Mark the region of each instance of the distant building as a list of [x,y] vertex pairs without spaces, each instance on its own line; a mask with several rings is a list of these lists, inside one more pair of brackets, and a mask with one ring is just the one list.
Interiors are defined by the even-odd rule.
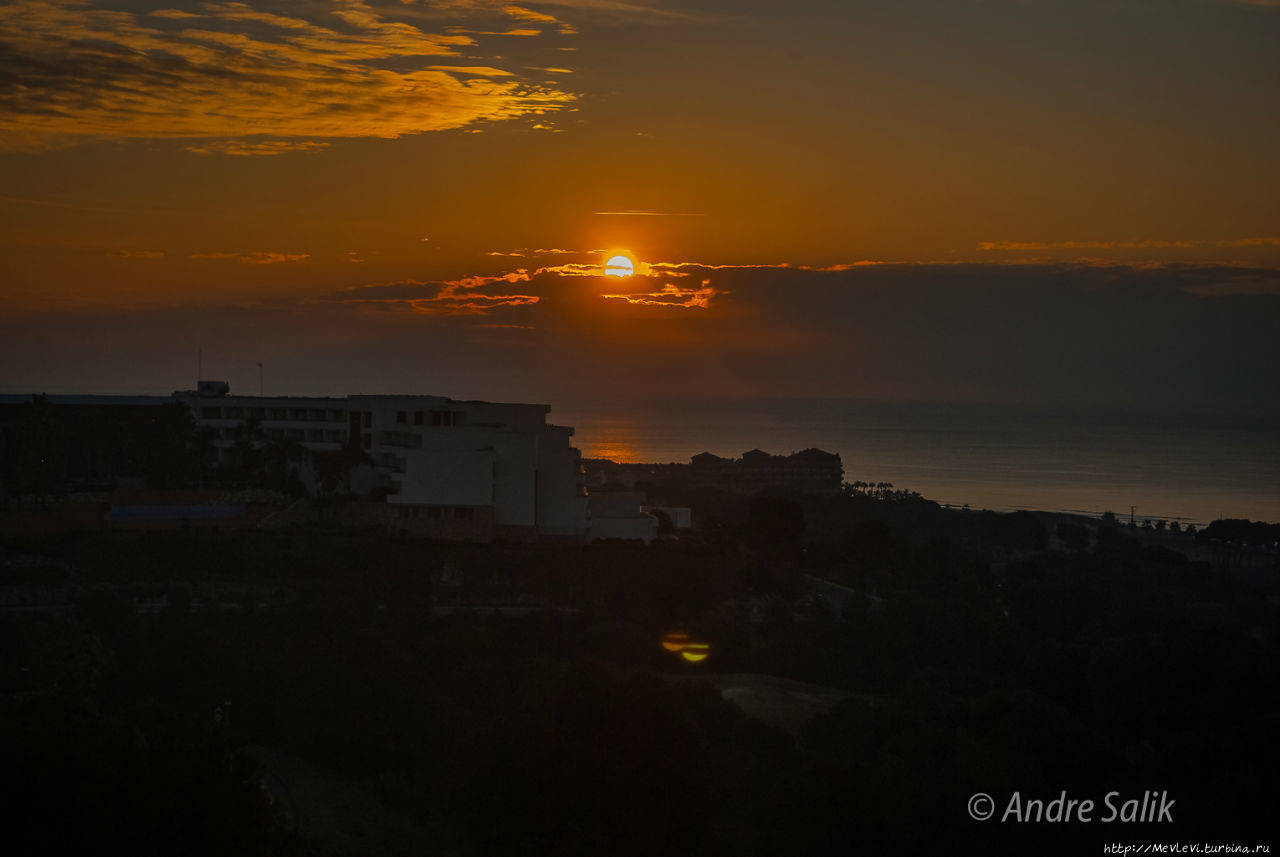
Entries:
[[758,449],[747,451],[738,459],[727,459],[705,452],[693,457],[688,470],[688,485],[694,488],[713,488],[740,493],[752,494],[767,490],[776,490],[813,495],[829,495],[839,493],[843,482],[843,466],[839,454],[825,452],[814,447],[787,456],[771,455]]
[[574,429],[546,424],[549,405],[460,401],[438,396],[394,395],[354,395],[343,398],[202,396],[198,393],[182,393],[200,425],[216,429],[222,454],[230,452],[238,428],[245,420],[256,419],[267,437],[294,441],[315,452],[338,452],[352,444],[367,456],[374,490],[384,496],[396,526],[421,534],[489,540],[495,537],[528,539],[540,536],[582,538],[586,530],[586,492],[578,450],[569,445]]
[[[124,408],[131,414],[151,413],[172,401],[186,404],[199,427],[210,429],[220,464],[235,464],[237,444],[244,442],[247,426],[254,426],[261,441],[291,443],[312,453],[347,453],[360,463],[352,474],[353,489],[382,501],[352,512],[358,523],[389,525],[427,536],[476,539],[556,537],[581,540],[586,536],[587,499],[579,452],[569,444],[574,429],[546,423],[550,405],[459,401],[440,396],[360,395],[343,397],[233,396],[224,382],[200,381],[196,390],[177,392],[170,397],[150,396],[130,397],[48,396],[61,415],[65,405],[77,414],[89,407],[95,412]],[[305,457],[297,463],[295,476],[314,493],[320,477]],[[0,396],[0,402],[12,415],[30,396]]]
[[747,495],[765,492],[782,492],[806,495],[834,495],[840,493],[843,483],[843,466],[839,454],[811,448],[785,456],[771,455],[756,448],[746,452],[739,459],[725,458],[706,451],[693,456],[688,464],[670,463],[619,463],[606,459],[591,459],[584,461],[589,485],[621,484],[630,487],[646,487],[654,496],[666,493],[682,494],[691,489],[706,488]]
[[641,511],[659,518],[659,522],[664,514],[671,523],[672,528],[675,532],[692,530],[692,509],[688,507],[646,505],[641,507]]
[[607,486],[592,490],[588,498],[589,519],[588,524],[588,541],[615,539],[632,541],[638,540],[648,544],[658,535],[658,518],[642,510],[645,493],[620,486]]

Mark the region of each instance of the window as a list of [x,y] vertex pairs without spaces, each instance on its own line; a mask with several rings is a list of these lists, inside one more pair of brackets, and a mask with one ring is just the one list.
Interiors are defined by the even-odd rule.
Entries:
[[454,517],[459,520],[472,520],[474,512],[473,508],[458,507],[454,509]]
[[419,426],[423,426],[425,421],[424,419],[425,415],[423,411],[414,411],[414,425]]
[[363,427],[367,429],[371,428],[372,422],[372,412],[363,412],[362,416],[363,420]]
[[439,507],[432,506],[427,508],[427,517],[430,519],[441,519],[443,510]]
[[367,434],[363,434],[361,437],[361,447],[366,450],[371,449],[372,443],[371,439],[371,435]]
[[431,413],[431,425],[439,427],[452,427],[460,424],[459,416],[459,412],[433,410]]
[[215,407],[203,407],[201,413],[202,419],[221,419],[221,408]]
[[407,413],[404,411],[398,411],[396,415],[396,420],[397,424],[407,424]]

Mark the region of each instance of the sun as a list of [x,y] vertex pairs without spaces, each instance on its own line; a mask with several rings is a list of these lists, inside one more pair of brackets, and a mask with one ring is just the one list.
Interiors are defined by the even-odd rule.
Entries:
[[632,260],[625,255],[615,255],[607,260],[604,273],[608,276],[626,277],[634,274],[634,264]]

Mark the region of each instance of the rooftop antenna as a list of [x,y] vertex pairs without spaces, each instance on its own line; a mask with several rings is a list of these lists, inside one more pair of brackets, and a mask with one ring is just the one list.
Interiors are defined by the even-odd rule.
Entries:
[[256,364],[259,370],[260,390],[259,397],[263,396],[263,374],[264,370],[262,361],[258,361]]
[[199,386],[199,382],[202,378],[202,349],[198,349],[197,364],[197,386]]

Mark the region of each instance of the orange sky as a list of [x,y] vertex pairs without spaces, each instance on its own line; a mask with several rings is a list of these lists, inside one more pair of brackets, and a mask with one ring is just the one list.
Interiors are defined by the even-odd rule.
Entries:
[[[584,0],[515,4],[469,0],[154,3],[22,0],[0,7],[0,244],[6,259],[0,299],[9,336],[0,371],[6,389],[167,389],[189,385],[188,354],[201,346],[224,377],[269,358],[282,392],[350,388],[365,376],[457,395],[560,394],[566,372],[579,372],[587,388],[616,389],[617,376],[671,361],[686,392],[752,393],[759,366],[817,366],[918,340],[926,317],[910,284],[861,314],[856,291],[884,289],[894,276],[846,266],[875,261],[973,297],[936,337],[956,343],[989,323],[992,295],[1016,278],[1028,296],[1015,327],[1045,311],[1068,270],[1082,307],[1095,307],[1098,289],[1116,288],[1115,306],[1158,283],[1164,350],[1193,324],[1201,341],[1239,342],[1241,318],[1272,318],[1280,256],[1280,110],[1280,4],[1266,0],[905,0],[901,3],[636,2]],[[846,395],[1013,395],[1011,385],[980,375],[823,370],[799,385],[812,392]],[[584,275],[616,249],[656,268],[627,282]],[[403,366],[440,365],[433,341],[449,343],[455,364],[433,375],[400,373]],[[1098,318],[1081,316],[1075,342],[1109,335]],[[859,330],[864,342],[830,347],[833,330]],[[60,342],[58,353],[35,361],[30,348]],[[115,343],[101,330],[131,330],[129,344]],[[745,368],[740,375],[722,366],[729,353]]]

